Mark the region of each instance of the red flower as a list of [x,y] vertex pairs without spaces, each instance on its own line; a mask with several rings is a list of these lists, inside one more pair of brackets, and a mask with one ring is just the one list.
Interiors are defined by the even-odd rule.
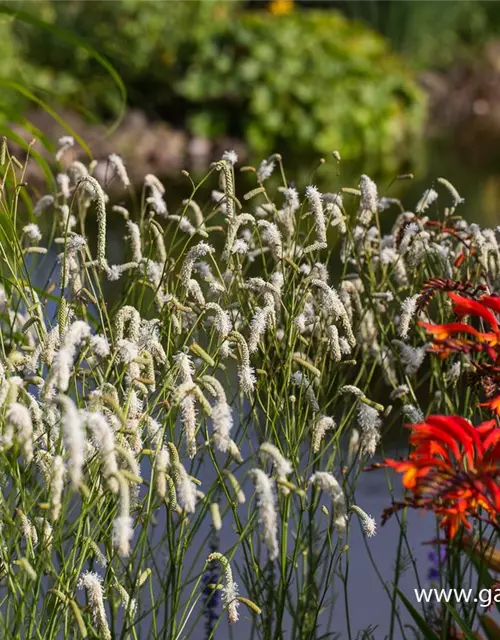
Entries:
[[[452,292],[447,292],[453,303],[454,312],[461,318],[465,316],[474,316],[480,318],[489,325],[487,332],[482,332],[470,325],[463,322],[455,322],[435,325],[423,322],[418,323],[432,336],[432,351],[437,354],[443,359],[454,353],[476,354],[478,360],[471,359],[471,363],[476,369],[473,378],[482,385],[487,401],[479,405],[487,407],[500,416],[500,324],[493,312],[500,314],[500,297],[493,295],[483,295],[479,298],[468,297]],[[433,286],[426,289],[422,295],[428,297],[428,291],[434,291]],[[451,286],[454,282],[446,282],[446,286]],[[435,287],[442,283],[431,283]],[[482,353],[485,357],[478,359]]]
[[471,326],[464,323],[449,323],[436,325],[420,321],[419,320],[419,325],[423,327],[426,331],[434,336],[436,340],[444,340],[458,333],[468,333],[478,337],[482,334]]
[[480,302],[484,305],[491,309],[493,309],[496,313],[500,313],[500,297],[496,296],[483,296],[480,298]]
[[500,395],[498,395],[486,402],[482,403],[478,403],[478,406],[482,406],[487,407],[497,415],[500,416]]
[[471,530],[469,518],[478,515],[480,509],[486,511],[491,521],[495,521],[497,513],[500,509],[500,488],[498,481],[500,474],[500,429],[496,428],[495,419],[474,427],[466,420],[458,416],[430,416],[422,423],[408,426],[413,430],[409,442],[416,447],[406,460],[385,460],[384,465],[403,473],[403,484],[413,495],[408,499],[385,512],[384,520],[397,509],[406,506],[431,510],[439,516],[440,525],[451,539],[462,525]]
[[[448,323],[436,325],[419,321],[419,325],[423,327],[427,332],[434,336],[434,341],[442,341],[447,339],[451,336],[460,333],[467,333],[474,336],[476,338],[478,346],[484,343],[492,347],[500,344],[500,331],[490,332],[480,332],[473,327],[464,323]],[[473,344],[475,343],[470,341],[464,344]],[[455,349],[458,351],[461,349]]]
[[453,311],[460,317],[469,315],[481,317],[496,331],[498,330],[498,322],[494,315],[487,307],[485,303],[485,298],[488,302],[492,299],[488,296],[481,298],[479,301],[461,296],[452,292],[449,292],[449,296],[453,303]]

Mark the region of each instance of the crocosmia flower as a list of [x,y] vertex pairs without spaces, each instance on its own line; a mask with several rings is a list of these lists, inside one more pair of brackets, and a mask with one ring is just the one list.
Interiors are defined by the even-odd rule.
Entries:
[[500,430],[496,426],[495,420],[486,421],[476,427],[462,417],[433,415],[421,423],[409,426],[412,431],[409,441],[415,447],[406,460],[386,459],[383,464],[403,474],[402,483],[411,494],[405,501],[398,503],[384,513],[384,521],[395,511],[406,506],[433,511],[439,518],[440,524],[449,538],[453,538],[462,525],[469,531],[472,527],[470,519],[483,513],[493,522],[500,508],[499,466],[500,454]]
[[[474,376],[483,388],[488,400],[478,405],[487,407],[500,417],[500,323],[496,314],[500,314],[500,297],[489,295],[482,295],[477,299],[451,292],[447,293],[452,302],[453,310],[459,321],[440,324],[435,324],[423,322],[419,323],[432,338],[433,342],[431,350],[442,358],[446,358],[453,353],[465,353],[470,357],[471,363],[476,369]],[[471,318],[474,325],[464,322],[464,318]]]

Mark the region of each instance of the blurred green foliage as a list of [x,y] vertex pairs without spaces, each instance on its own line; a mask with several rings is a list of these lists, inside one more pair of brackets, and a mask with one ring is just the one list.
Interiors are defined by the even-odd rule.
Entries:
[[[1,14],[0,19],[0,80],[13,81],[29,89],[37,89],[45,93],[52,91],[53,75],[45,66],[40,66],[25,57],[15,32],[15,19],[11,16]],[[19,119],[20,112],[26,104],[26,97],[14,89],[2,86],[0,97],[0,121]],[[68,93],[77,90],[78,83],[70,74],[62,73],[59,77],[58,85],[61,91]]]
[[223,26],[216,38],[202,43],[184,77],[177,84],[179,93],[199,109],[191,111],[190,122],[194,129],[207,134],[224,131],[230,123],[236,124],[252,146],[260,151],[291,145],[295,150],[313,149],[323,154],[338,148],[345,157],[374,156],[387,157],[398,155],[420,129],[423,115],[423,99],[410,73],[390,51],[382,38],[359,23],[350,21],[333,11],[307,11],[274,16],[261,12],[250,12],[240,15],[237,21]]
[[489,0],[462,0],[458,1],[428,0],[409,1],[399,0],[322,0],[318,3],[311,0],[300,0],[301,6],[320,6],[324,9],[329,8],[336,8],[352,19],[361,20],[387,38],[394,50],[404,54],[409,63],[418,68],[445,68],[458,60],[477,57],[478,49],[491,37],[498,37],[500,30],[500,3]]
[[[208,0],[151,2],[138,0],[120,0],[95,2],[40,0],[9,4],[36,14],[47,23],[85,40],[113,64],[128,89],[129,103],[179,126],[186,126],[190,132],[211,137],[222,135],[242,136],[259,153],[293,148],[298,154],[306,150],[327,153],[337,148],[344,157],[366,156],[393,161],[405,155],[409,145],[416,139],[424,117],[423,98],[408,68],[391,52],[385,40],[369,28],[332,10],[296,10],[286,15],[274,15],[235,1]],[[9,60],[0,74],[8,77],[22,67],[22,80],[28,87],[62,99],[63,104],[98,118],[108,117],[117,111],[120,96],[104,69],[76,41],[68,43],[51,32],[25,23],[21,18],[6,24],[6,37],[0,41],[0,61]]]
[[[90,4],[82,0],[40,0],[36,2],[15,0],[7,5],[33,14],[69,36],[76,36],[71,43],[50,31],[38,28],[26,23],[21,14],[12,26],[18,46],[18,56],[51,76],[52,85],[60,96],[71,106],[101,117],[117,110],[120,97],[106,73],[90,54],[79,45],[77,39],[82,39],[111,62],[125,83],[130,103],[152,113],[167,108],[175,99],[174,82],[182,72],[182,67],[187,61],[179,58],[180,49],[195,47],[200,40],[210,39],[219,22],[228,20],[237,3],[218,0],[195,0],[187,2],[180,0],[155,1],[141,0],[99,0]],[[61,86],[61,79],[68,75],[73,78],[75,85],[71,88]]]

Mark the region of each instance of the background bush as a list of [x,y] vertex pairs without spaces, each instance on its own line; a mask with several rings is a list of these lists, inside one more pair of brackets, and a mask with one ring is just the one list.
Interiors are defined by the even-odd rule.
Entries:
[[[143,108],[153,117],[161,117],[177,126],[186,126],[191,133],[212,137],[226,134],[245,138],[258,153],[290,147],[325,153],[339,147],[347,157],[399,155],[423,123],[423,100],[410,71],[390,51],[386,42],[369,28],[349,20],[334,11],[294,11],[286,15],[273,15],[266,10],[248,10],[242,2],[141,2],[134,0],[93,3],[91,12],[83,2],[15,3],[68,34],[77,34],[112,62],[127,87],[130,105]],[[42,72],[41,90],[64,96],[65,104],[99,118],[111,116],[117,110],[120,98],[105,70],[75,41],[69,43],[57,38],[52,32],[25,24],[21,16],[10,27],[9,38],[15,37],[18,60],[29,60],[28,68]]]
[[119,97],[106,74],[88,52],[82,49],[74,36],[79,37],[110,61],[120,75],[127,88],[130,105],[142,107],[152,115],[164,115],[170,106],[175,95],[173,84],[187,61],[179,58],[179,51],[188,41],[193,47],[199,39],[209,39],[218,21],[227,19],[236,4],[211,0],[207,2],[191,1],[146,2],[138,0],[99,1],[94,4],[91,12],[85,3],[73,0],[62,3],[50,0],[43,0],[34,6],[32,2],[11,4],[37,16],[71,37],[69,43],[59,38],[49,31],[26,24],[21,14],[12,27],[19,45],[19,55],[40,67],[49,70],[56,85],[62,74],[69,74],[75,79],[75,88],[62,94],[72,107],[80,105],[96,115],[102,116],[118,108]]
[[445,68],[460,59],[477,56],[478,49],[489,39],[498,35],[500,23],[500,8],[498,3],[487,0],[466,0],[445,3],[432,0],[423,0],[416,2],[403,2],[399,0],[298,0],[297,6],[339,10],[348,18],[362,21],[387,39],[395,51],[404,55],[408,63],[416,69]]
[[[407,156],[422,128],[424,105],[416,80],[419,70],[447,66],[461,57],[473,56],[488,38],[495,35],[500,19],[497,3],[465,1],[458,3],[380,1],[358,2],[296,2],[291,13],[273,16],[264,3],[219,0],[151,2],[135,0],[98,1],[89,12],[87,4],[76,0],[40,0],[36,3],[16,1],[6,5],[17,12],[25,10],[65,34],[66,41],[50,30],[27,24],[22,15],[4,16],[0,25],[0,78],[16,79],[54,106],[61,104],[99,121],[118,114],[121,97],[109,75],[77,41],[77,35],[112,62],[127,88],[129,105],[145,110],[151,118],[160,118],[191,133],[213,138],[228,135],[246,139],[254,151],[260,154],[278,149],[327,153],[338,147],[346,158],[370,157],[379,165],[382,156],[385,166]],[[26,103],[16,91],[8,90],[2,96],[2,111],[7,119],[15,119]]]
[[[442,3],[401,0],[303,0],[295,3],[296,12],[275,16],[264,10],[266,1],[220,0],[171,0],[167,6],[160,0],[120,0],[118,9],[115,0],[45,0],[27,4],[11,1],[11,9],[24,8],[51,25],[82,38],[112,62],[127,87],[129,104],[194,133],[211,137],[229,134],[244,137],[258,153],[290,147],[301,153],[306,149],[324,153],[339,147],[344,157],[368,156],[387,165],[408,154],[423,123],[422,96],[415,81],[416,69],[449,64],[465,44],[480,44],[496,30],[495,0],[446,0]],[[121,97],[107,73],[75,40],[66,43],[47,31],[4,16],[0,25],[0,78],[16,79],[54,106],[54,98],[94,119],[105,119],[117,113]],[[15,90],[4,91],[1,104],[4,117],[11,121],[26,103]],[[391,47],[405,55],[405,63],[391,52]],[[374,29],[386,36],[387,42]]]
[[223,25],[215,40],[203,43],[184,77],[178,84],[181,95],[198,107],[189,120],[193,129],[206,134],[220,133],[231,126],[261,152],[290,144],[293,138],[295,148],[309,148],[325,154],[338,147],[348,157],[375,154],[387,156],[400,151],[402,146],[420,129],[423,113],[422,96],[409,73],[398,59],[391,55],[383,39],[360,24],[349,21],[336,12],[309,11],[273,16],[260,12],[242,14],[236,23]]

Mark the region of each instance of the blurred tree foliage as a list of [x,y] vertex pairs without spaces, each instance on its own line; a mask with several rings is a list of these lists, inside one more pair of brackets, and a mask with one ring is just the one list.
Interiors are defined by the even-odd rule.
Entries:
[[18,8],[35,15],[75,39],[69,42],[50,31],[35,27],[25,22],[21,13],[13,23],[13,29],[18,45],[18,55],[29,63],[43,69],[52,77],[54,87],[59,88],[61,78],[68,74],[75,80],[77,86],[61,95],[71,106],[84,109],[101,117],[108,111],[116,111],[119,95],[113,91],[113,85],[106,73],[87,51],[78,45],[77,37],[82,39],[110,61],[120,75],[127,88],[129,101],[132,106],[139,106],[152,114],[166,109],[176,98],[174,85],[187,61],[179,58],[179,51],[198,46],[198,42],[210,39],[220,23],[228,22],[238,3],[219,0],[195,0],[187,2],[180,0],[153,1],[143,0],[100,0],[90,4],[82,0],[40,0],[36,2],[16,0],[5,4],[13,8]]
[[456,1],[430,0],[407,1],[402,0],[299,0],[297,4],[304,8],[309,7],[335,8],[351,19],[361,20],[387,38],[394,50],[404,54],[409,63],[418,68],[445,68],[458,59],[476,55],[478,50],[489,37],[498,37],[500,30],[500,3],[489,0],[464,0]]
[[288,144],[298,150],[309,148],[324,153],[338,148],[345,157],[358,157],[363,154],[385,157],[398,153],[419,130],[423,114],[422,96],[407,69],[390,51],[382,38],[358,23],[347,20],[337,12],[308,11],[272,16],[263,12],[249,12],[242,14],[236,22],[224,25],[214,39],[204,42],[195,53],[195,63],[189,66],[185,75],[177,84],[179,93],[198,108],[192,110],[189,120],[193,128],[207,134],[227,128],[227,123],[239,127],[254,148],[262,151]]
[[[0,96],[0,122],[9,119],[15,120],[19,119],[22,107],[26,105],[26,98],[20,92],[13,88],[6,87],[3,81],[10,81],[32,90],[36,89],[45,93],[51,92],[53,84],[53,74],[50,69],[44,66],[40,66],[26,57],[15,32],[15,19],[9,15],[0,14],[0,82],[2,89]],[[58,75],[58,89],[64,93],[76,92],[80,83],[69,73],[64,72]]]
[[[423,98],[411,73],[376,32],[331,10],[295,10],[285,15],[271,15],[265,8],[245,7],[245,3],[208,0],[150,2],[138,0],[118,0],[87,3],[82,0],[19,2],[9,4],[36,14],[47,23],[84,39],[113,64],[128,89],[130,104],[198,134],[242,136],[259,153],[292,147],[298,154],[306,149],[326,153],[338,148],[344,157],[368,156],[395,159],[401,156],[418,133],[424,117]],[[10,59],[5,70],[0,66],[0,74],[9,76],[22,66],[22,80],[32,89],[62,97],[66,105],[101,118],[116,112],[119,96],[105,71],[82,47],[57,38],[54,33],[25,23],[21,17],[5,24],[7,36],[0,41],[0,60]]]

